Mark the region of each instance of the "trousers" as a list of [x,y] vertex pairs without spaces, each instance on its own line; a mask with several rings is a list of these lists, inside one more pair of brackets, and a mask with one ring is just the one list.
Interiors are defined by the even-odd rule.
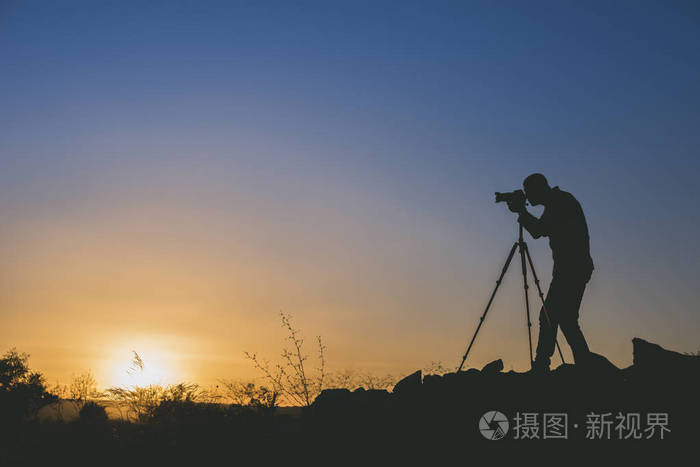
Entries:
[[[583,295],[591,275],[566,274],[568,275],[554,275],[546,297],[544,307],[540,310],[539,319],[539,335],[536,353],[535,364],[548,367],[552,356],[554,352],[557,332],[560,327],[571,349],[576,363],[582,363],[589,354],[588,346],[579,324],[579,310]],[[545,307],[549,317],[549,320],[545,312]]]

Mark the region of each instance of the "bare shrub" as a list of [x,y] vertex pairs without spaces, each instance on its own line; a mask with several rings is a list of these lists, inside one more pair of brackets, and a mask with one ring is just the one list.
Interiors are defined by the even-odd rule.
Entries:
[[[122,419],[127,421],[142,422],[149,420],[162,402],[198,402],[208,396],[205,392],[201,390],[197,384],[181,382],[177,384],[162,386],[164,385],[133,386],[128,388],[122,387],[113,387],[106,389],[105,396],[114,403]],[[131,375],[143,371],[145,364],[137,352],[133,351],[134,356],[130,367],[127,373]]]
[[220,380],[226,400],[236,405],[247,408],[253,409],[259,412],[270,412],[274,410],[277,405],[278,393],[266,386],[258,385],[252,382],[244,382],[225,380]]
[[112,387],[106,390],[108,398],[113,401],[118,408],[123,419],[136,422],[145,421],[161,401],[162,388],[155,386],[150,386],[146,387],[134,387],[130,388]]
[[327,388],[340,389],[345,389],[354,390],[359,388],[370,389],[391,389],[396,381],[394,377],[389,374],[381,376],[365,372],[357,372],[353,370],[345,370],[329,374],[328,379]]
[[55,416],[55,420],[62,422],[64,422],[63,401],[69,398],[69,387],[57,381],[54,385],[50,386],[47,391],[55,397],[57,401],[55,403],[51,404],[51,408]]
[[447,368],[443,365],[441,361],[432,361],[431,363],[422,369],[422,373],[424,374],[439,375],[443,375],[451,371],[451,370]]
[[310,406],[314,399],[324,389],[325,371],[325,347],[320,336],[316,338],[318,346],[318,364],[314,372],[310,372],[305,363],[309,357],[303,350],[304,339],[300,337],[299,331],[292,326],[290,316],[280,312],[282,325],[288,332],[287,339],[291,345],[282,349],[281,362],[273,365],[266,360],[261,359],[255,355],[245,351],[245,355],[262,374],[266,381],[270,384],[275,401],[280,396],[286,403],[299,406]]
[[68,387],[68,397],[76,409],[79,413],[87,402],[94,399],[100,398],[103,395],[97,391],[97,383],[90,370],[84,372],[76,375],[74,374]]

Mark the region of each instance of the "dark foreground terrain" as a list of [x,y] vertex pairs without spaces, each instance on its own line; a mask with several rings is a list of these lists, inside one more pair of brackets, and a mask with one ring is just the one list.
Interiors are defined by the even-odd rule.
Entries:
[[587,366],[562,365],[547,376],[502,371],[503,364],[498,360],[483,368],[439,376],[414,373],[397,384],[393,391],[333,389],[324,391],[300,417],[282,416],[239,407],[181,402],[161,405],[148,423],[136,424],[89,417],[73,423],[2,423],[0,465],[230,465],[252,462],[259,466],[279,462],[337,464],[351,459],[369,465],[406,462],[433,465],[440,459],[450,459],[464,465],[490,460],[498,466],[502,460],[575,463],[585,457],[607,465],[612,453],[644,465],[656,456],[694,465],[700,443],[699,408],[700,357],[671,352],[640,339],[634,339],[634,366],[620,370],[600,356]]

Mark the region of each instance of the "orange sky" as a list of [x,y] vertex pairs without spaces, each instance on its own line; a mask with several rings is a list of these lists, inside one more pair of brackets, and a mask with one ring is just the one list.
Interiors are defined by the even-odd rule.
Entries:
[[[250,378],[258,375],[242,354],[247,350],[275,360],[285,338],[278,312],[290,313],[307,340],[307,351],[314,356],[313,337],[321,334],[326,344],[330,370],[354,370],[402,375],[436,361],[456,366],[472,333],[512,239],[505,231],[495,242],[475,232],[457,232],[420,216],[410,216],[391,204],[356,193],[343,193],[342,210],[326,210],[304,203],[290,205],[262,197],[256,207],[234,203],[217,206],[205,189],[191,189],[190,196],[174,195],[131,197],[123,194],[74,204],[73,209],[34,217],[22,215],[5,234],[2,307],[6,311],[0,339],[32,354],[31,363],[51,380],[67,381],[71,374],[90,369],[102,385],[123,384],[133,349],[140,354],[158,382],[186,380],[210,384],[221,378]],[[507,368],[527,369],[527,344],[519,269],[516,264],[509,273],[468,362],[477,367],[502,356]],[[605,289],[603,282],[593,281],[585,301],[582,322],[593,348],[600,348],[619,365],[630,364],[632,343],[606,331],[607,323],[620,318],[590,306]],[[530,242],[546,286],[551,263],[545,242]],[[180,187],[188,182],[179,178],[174,183]],[[461,242],[471,247],[459,250]],[[166,185],[156,192],[167,193]]]

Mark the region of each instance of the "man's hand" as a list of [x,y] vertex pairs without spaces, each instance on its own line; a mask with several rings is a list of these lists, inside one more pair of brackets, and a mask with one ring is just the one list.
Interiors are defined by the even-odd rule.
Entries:
[[517,213],[523,213],[526,209],[525,201],[524,200],[516,199],[511,199],[511,200],[507,202],[508,209],[512,212]]

